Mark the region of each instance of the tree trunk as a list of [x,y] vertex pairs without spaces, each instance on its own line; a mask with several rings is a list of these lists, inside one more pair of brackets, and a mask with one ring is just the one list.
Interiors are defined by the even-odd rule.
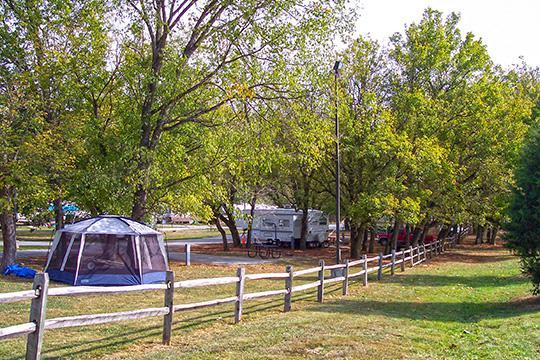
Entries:
[[[421,241],[419,242],[423,244],[425,241],[425,237],[426,237],[428,232],[430,228],[430,226],[427,222],[423,227],[421,234],[420,240]],[[418,245],[417,243],[415,246]]]
[[0,223],[2,234],[3,243],[2,256],[2,260],[0,270],[3,270],[5,266],[15,263],[16,259],[16,226],[13,211],[10,206],[12,205],[12,201],[10,189],[5,187],[0,190],[0,196],[6,202],[4,209],[0,213]]
[[228,243],[227,239],[226,232],[223,228],[220,221],[218,217],[215,217],[214,219],[214,223],[216,226],[216,227],[220,233],[222,238],[223,247],[224,251],[229,251]]
[[475,244],[476,245],[482,244],[484,235],[484,226],[482,225],[478,225],[477,227],[477,231],[476,235]]
[[[307,246],[308,226],[308,210],[305,206],[303,210],[302,208],[301,228],[300,243],[300,249],[305,250]],[[336,241],[338,240],[337,238]]]
[[136,190],[134,195],[134,199],[131,216],[134,220],[139,221],[143,221],[146,214],[146,210],[147,198],[148,194],[146,190],[143,185],[139,184]]
[[418,246],[420,239],[422,235],[422,229],[420,226],[416,226],[413,233],[413,237],[412,246],[414,247]]
[[370,239],[368,252],[372,254],[375,250],[375,246],[376,236],[375,230],[372,226],[369,230],[370,234]]
[[247,247],[251,247],[252,237],[252,230],[253,222],[255,211],[257,197],[258,196],[254,195],[251,200],[250,203],[251,208],[250,209],[250,216],[248,220],[248,224],[247,241]]
[[58,198],[53,201],[55,216],[55,230],[60,230],[64,228],[64,214],[62,204],[62,198]]
[[[368,251],[369,239],[369,231],[367,226],[362,235],[362,247],[361,249],[364,253]],[[351,233],[351,237],[352,239],[352,235]]]
[[442,228],[438,235],[438,240],[441,240],[446,239],[450,230],[450,227],[445,225],[444,224]]
[[[402,225],[402,221],[398,219],[396,219],[394,223],[394,227],[392,235],[389,246],[391,250],[396,250],[397,246],[397,242],[400,230]],[[385,253],[389,253],[389,249],[385,249]]]
[[491,236],[489,240],[489,243],[492,245],[496,245],[496,239],[499,228],[499,226],[495,225],[494,225],[491,232]]
[[239,247],[241,246],[241,242],[240,235],[237,228],[234,214],[231,212],[225,207],[223,207],[225,210],[226,215],[220,214],[220,218],[230,230],[232,239],[233,241],[233,246],[235,247]]
[[458,228],[456,242],[457,244],[461,244],[462,243],[463,233],[463,224],[459,224],[458,226],[457,224],[457,230]]
[[351,251],[350,249],[351,258],[359,259],[361,255],[361,246],[362,244],[361,239],[363,239],[366,229],[365,225],[355,223],[351,221],[350,226],[350,245]]
[[410,239],[411,231],[410,224],[406,224],[405,229],[405,240],[404,238],[405,244],[405,248],[409,248],[411,241],[410,243]]

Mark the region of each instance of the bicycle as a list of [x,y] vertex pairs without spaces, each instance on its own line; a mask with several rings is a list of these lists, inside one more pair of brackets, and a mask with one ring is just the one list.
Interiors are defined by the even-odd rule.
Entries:
[[277,259],[281,257],[281,251],[278,246],[274,245],[262,244],[254,244],[247,249],[247,253],[248,257],[253,258],[257,256],[263,259],[267,259],[270,257]]

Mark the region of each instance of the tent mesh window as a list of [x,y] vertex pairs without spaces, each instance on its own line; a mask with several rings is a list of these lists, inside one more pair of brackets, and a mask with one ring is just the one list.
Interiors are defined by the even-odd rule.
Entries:
[[104,274],[126,274],[138,276],[139,272],[136,259],[135,242],[133,237],[129,235],[119,235],[87,234],[85,238],[85,245],[82,254],[81,263],[79,271],[79,275]]
[[77,262],[80,247],[81,235],[82,234],[76,234],[74,238],[73,237],[73,242],[64,266],[64,271],[74,273],[76,272]]
[[143,273],[156,272],[162,272],[167,270],[167,266],[165,262],[164,254],[162,252],[158,239],[156,235],[146,235],[140,236],[141,252],[141,256]]
[[53,254],[48,268],[51,270],[60,270],[62,266],[65,255],[68,250],[71,239],[73,235],[73,233],[63,232],[60,238],[56,248]]

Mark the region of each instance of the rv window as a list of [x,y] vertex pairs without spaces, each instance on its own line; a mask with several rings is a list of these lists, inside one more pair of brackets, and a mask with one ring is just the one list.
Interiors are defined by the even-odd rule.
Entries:
[[321,219],[320,217],[319,224],[320,225],[327,225],[327,219],[323,217]]
[[275,223],[267,219],[263,219],[263,226],[267,227],[271,227],[275,226]]
[[288,220],[280,219],[279,222],[279,226],[282,227],[289,227],[290,225],[290,221]]

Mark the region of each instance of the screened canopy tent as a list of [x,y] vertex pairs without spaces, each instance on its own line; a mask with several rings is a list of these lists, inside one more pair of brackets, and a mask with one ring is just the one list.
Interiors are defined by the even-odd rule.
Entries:
[[56,232],[49,254],[45,269],[51,279],[75,285],[133,285],[165,282],[165,273],[168,269],[168,262],[162,234],[141,223],[124,217],[107,215],[80,221],[67,226],[63,229]]

